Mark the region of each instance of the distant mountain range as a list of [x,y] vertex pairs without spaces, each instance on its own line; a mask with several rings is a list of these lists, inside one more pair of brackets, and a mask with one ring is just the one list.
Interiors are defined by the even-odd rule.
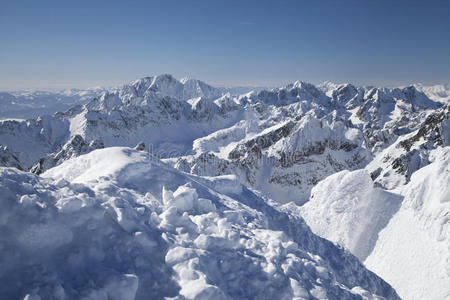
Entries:
[[[300,81],[273,89],[217,88],[195,79],[178,80],[167,74],[139,79],[120,88],[50,93],[45,92],[0,94],[1,117],[14,119],[34,116],[41,109],[46,115],[26,120],[0,120],[0,165],[56,178],[60,176],[70,181],[80,175],[69,175],[78,165],[88,168],[101,155],[123,155],[107,149],[111,147],[131,147],[135,153],[147,153],[144,160],[152,157],[178,176],[186,176],[180,186],[191,180],[213,180],[210,187],[232,198],[237,197],[233,185],[248,189],[269,205],[293,218],[304,218],[313,232],[348,249],[396,288],[402,298],[415,299],[414,295],[441,297],[450,294],[450,257],[443,250],[450,240],[448,216],[449,206],[448,157],[450,146],[450,90],[447,85],[433,86],[415,85],[395,88],[365,87],[327,82],[318,86]],[[398,245],[392,234],[404,231],[410,239],[413,234],[408,228],[416,228],[416,233],[428,237],[408,242],[409,247],[421,248],[420,255],[431,254],[419,262],[408,264],[409,259],[413,260],[415,252],[399,254],[395,252]],[[414,289],[410,288],[407,280],[400,279],[400,272],[406,272],[416,278],[435,272],[442,282],[437,286],[431,285],[429,279],[416,280]],[[395,258],[402,265],[391,270],[381,261],[391,261]],[[232,176],[234,184],[224,182],[218,179]],[[133,163],[139,171],[145,166]],[[434,176],[435,181],[424,180],[428,176]],[[436,194],[423,191],[435,188]],[[404,218],[397,214],[412,214]],[[90,157],[88,163],[81,157]],[[386,293],[388,299],[394,294]]]

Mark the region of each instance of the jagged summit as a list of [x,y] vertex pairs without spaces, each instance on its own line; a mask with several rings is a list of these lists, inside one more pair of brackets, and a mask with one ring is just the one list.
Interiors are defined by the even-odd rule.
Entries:
[[[243,142],[252,136],[279,123],[291,120],[297,122],[309,115],[320,121],[318,128],[334,127],[341,122],[351,131],[358,131],[357,136],[363,136],[361,147],[374,153],[383,149],[401,135],[412,131],[420,125],[428,111],[435,109],[442,104],[427,98],[425,94],[412,87],[390,89],[357,87],[350,84],[335,85],[329,84],[330,90],[325,92],[312,84],[301,81],[297,81],[282,87],[236,95],[225,90],[213,87],[199,80],[193,79],[178,80],[168,73],[139,79],[118,89],[106,91],[83,106],[46,118],[44,122],[31,122],[25,127],[23,123],[1,122],[1,134],[10,150],[18,157],[25,169],[31,168],[41,158],[57,154],[72,137],[79,135],[88,143],[95,140],[102,140],[106,146],[133,146],[142,141],[163,157],[180,157],[198,153],[195,145],[222,132],[230,132],[231,137],[224,140],[234,143]],[[332,161],[327,164],[335,166],[319,176],[305,177],[306,173],[291,170],[287,174],[272,170],[268,180],[283,186],[296,187],[302,186],[308,193],[309,187],[335,169],[350,165],[344,161]],[[29,141],[18,143],[11,138],[17,130],[29,137]],[[219,157],[227,157],[231,149],[212,147]],[[243,172],[250,174],[241,177],[246,181],[257,173],[256,169]],[[31,144],[35,144],[33,154],[20,153]],[[234,168],[219,171],[229,173],[237,172]],[[271,149],[269,157],[278,155]],[[316,152],[306,149],[307,154]],[[241,124],[247,124],[243,130]],[[329,155],[325,150],[324,155]]]
[[155,76],[142,78],[135,81],[130,85],[135,89],[137,97],[144,97],[145,92],[152,91],[162,96],[166,96],[186,100],[198,97],[203,97],[209,99],[220,97],[223,93],[218,89],[213,87],[200,80],[188,78],[184,78],[180,81],[168,73]]

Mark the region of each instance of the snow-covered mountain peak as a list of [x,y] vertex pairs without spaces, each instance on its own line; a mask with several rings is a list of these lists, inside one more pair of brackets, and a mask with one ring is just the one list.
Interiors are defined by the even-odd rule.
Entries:
[[207,99],[214,99],[220,97],[223,93],[218,89],[209,85],[202,81],[195,79],[188,79],[183,81],[182,80],[183,88],[183,99],[188,99],[196,97],[203,97]]
[[269,90],[263,90],[259,91],[256,95],[257,100],[269,105],[279,106],[283,106],[291,104],[297,102],[304,101],[317,104],[315,105],[329,106],[330,100],[326,95],[312,84],[300,81],[295,82],[282,87],[276,88]]
[[450,103],[450,84],[432,85],[414,84],[415,87],[419,90],[423,92],[431,99],[438,102],[445,103]]
[[107,92],[102,93],[99,97],[89,102],[86,106],[89,110],[108,111],[110,111],[122,104],[122,102],[117,93],[113,92],[105,91]]
[[329,92],[339,87],[342,84],[333,83],[335,82],[329,81],[327,80],[317,85],[317,88],[328,95],[328,91]]
[[132,84],[136,92],[136,97],[169,97],[181,100],[187,100],[192,98],[203,97],[208,99],[212,99],[220,97],[223,94],[221,90],[211,86],[200,80],[189,78],[184,78],[179,81],[170,74],[163,74],[151,77],[145,77],[134,82]]
[[154,91],[164,97],[164,96],[175,97],[179,97],[182,93],[183,88],[183,84],[173,77],[172,75],[168,74],[161,74],[163,75],[158,75],[154,77],[150,86],[149,89],[150,90]]
[[354,86],[351,84],[346,83],[348,84],[337,85],[335,89],[331,90],[329,94],[328,95],[340,106],[347,106],[348,102],[349,103],[348,108],[351,109],[355,107],[359,104],[361,103],[363,95],[361,95],[360,91]]
[[394,96],[401,100],[414,106],[425,109],[436,109],[443,105],[428,98],[424,93],[417,90],[415,86],[411,85],[400,89],[394,89]]
[[143,97],[144,94],[150,86],[152,84],[154,77],[144,77],[135,81],[131,84],[134,88],[136,92],[136,96],[139,97]]

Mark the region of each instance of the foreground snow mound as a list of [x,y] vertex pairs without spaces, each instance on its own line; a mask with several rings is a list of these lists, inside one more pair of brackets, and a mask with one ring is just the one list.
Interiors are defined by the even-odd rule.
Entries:
[[367,266],[392,284],[404,299],[450,299],[450,146],[431,151],[430,158],[431,164],[415,172],[412,176],[409,184],[401,188],[400,193],[405,196],[400,210],[391,220],[387,226],[381,233],[374,250],[365,262]]
[[378,238],[378,234],[387,224],[394,213],[398,210],[401,203],[402,197],[375,187],[367,171],[361,170],[351,172],[346,170],[331,175],[313,188],[310,201],[301,207],[301,214],[314,233],[346,247],[362,261],[370,254]]
[[302,220],[278,211],[246,188],[237,184],[236,177],[205,178],[184,174],[162,163],[146,153],[127,148],[106,148],[69,160],[39,176],[10,168],[0,168],[0,283],[0,294],[7,299],[158,299],[166,297],[181,299],[372,299],[380,298],[399,299],[394,290],[381,279],[363,267],[355,257],[312,233]]

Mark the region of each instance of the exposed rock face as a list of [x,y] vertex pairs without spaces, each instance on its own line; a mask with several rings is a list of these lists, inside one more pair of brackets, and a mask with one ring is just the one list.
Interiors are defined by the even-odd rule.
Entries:
[[406,151],[410,151],[414,144],[418,142],[422,139],[426,141],[426,143],[420,146],[431,148],[435,148],[437,146],[447,146],[450,142],[448,138],[450,133],[449,130],[450,130],[448,121],[450,118],[450,104],[444,106],[440,109],[430,114],[421,125],[417,133],[412,137],[401,141],[400,144]]
[[[23,168],[38,173],[58,164],[68,158],[89,152],[100,147],[95,141],[103,141],[104,146],[134,146],[142,142],[151,153],[186,172],[214,176],[234,173],[242,183],[262,191],[268,196],[280,201],[294,201],[301,204],[308,199],[310,190],[318,181],[340,170],[362,168],[376,155],[398,139],[417,130],[431,112],[443,105],[430,99],[426,95],[412,87],[390,89],[386,88],[358,87],[349,84],[335,85],[320,89],[306,82],[296,82],[283,87],[238,95],[234,95],[225,89],[217,89],[195,79],[176,80],[170,75],[145,77],[121,88],[105,92],[86,104],[52,116],[24,122],[8,121],[0,122],[0,139],[16,154],[19,162]],[[416,154],[410,153],[407,158],[401,158],[395,163],[396,169],[405,174],[412,168],[402,161],[415,161]],[[374,178],[377,173],[374,168],[371,172]],[[383,176],[383,172],[379,170],[378,175]],[[22,140],[15,137],[24,135]]]
[[1,146],[0,144],[0,166],[9,167],[14,167],[22,171],[22,167],[20,163],[18,158],[13,154],[7,146]]
[[377,183],[386,188],[392,188],[400,184],[408,183],[411,177],[414,172],[430,163],[429,159],[430,151],[439,147],[450,146],[450,105],[446,105],[428,115],[425,120],[416,131],[404,137],[402,137],[391,146],[379,154],[377,158],[368,166],[368,170],[371,171],[371,177]]

